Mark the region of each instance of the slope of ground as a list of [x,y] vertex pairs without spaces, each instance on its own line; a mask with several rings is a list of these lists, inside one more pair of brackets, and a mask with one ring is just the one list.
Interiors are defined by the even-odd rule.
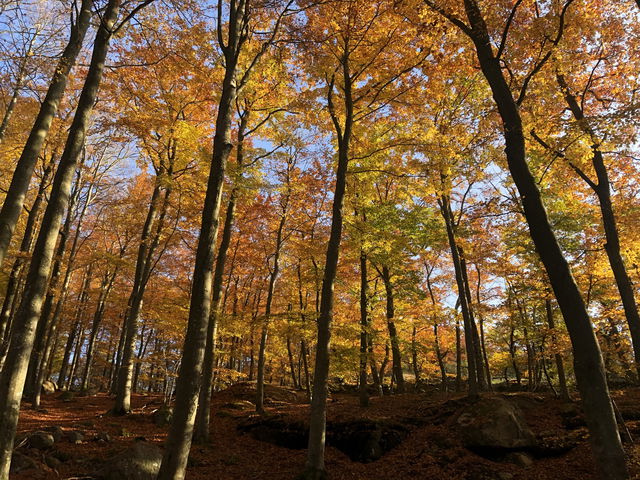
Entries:
[[[484,480],[516,480],[525,479],[558,480],[568,479],[595,480],[594,466],[578,410],[550,396],[522,393],[507,396],[521,408],[530,427],[536,435],[559,435],[574,431],[577,445],[568,452],[553,456],[529,456],[534,461],[528,466],[522,466],[502,458],[486,459],[464,448],[456,427],[456,414],[466,402],[460,395],[428,394],[410,394],[371,398],[370,408],[359,408],[357,396],[335,393],[329,405],[328,422],[347,422],[359,419],[400,423],[407,426],[408,434],[401,444],[376,461],[369,463],[354,462],[346,455],[332,446],[327,447],[326,464],[332,480],[377,480],[418,478]],[[37,450],[22,446],[17,450],[35,461],[36,467],[11,475],[14,480],[41,479],[89,479],[104,462],[142,438],[161,447],[168,429],[153,423],[152,412],[161,406],[161,398],[154,396],[134,395],[132,415],[117,417],[106,414],[113,400],[105,395],[67,398],[64,394],[57,393],[43,397],[43,410],[35,411],[24,406],[19,423],[19,434],[23,437],[29,433],[57,426],[65,432],[78,431],[84,437],[75,443],[66,438],[58,441],[51,449]],[[289,449],[255,439],[252,435],[240,432],[237,426],[255,414],[250,409],[251,388],[244,385],[215,395],[213,403],[213,439],[210,445],[193,447],[187,479],[248,480],[252,479],[291,480],[300,472],[305,460],[305,449]],[[309,407],[285,392],[284,396],[267,403],[268,415],[281,415],[289,421],[306,422]],[[632,434],[640,432],[640,390],[631,389],[616,393],[616,401]],[[632,473],[638,479],[638,447],[628,443]]]

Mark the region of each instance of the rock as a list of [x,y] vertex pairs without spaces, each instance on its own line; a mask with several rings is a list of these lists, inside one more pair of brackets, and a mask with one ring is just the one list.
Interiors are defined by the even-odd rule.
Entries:
[[131,436],[131,432],[126,429],[125,427],[121,427],[118,432],[118,435],[121,436],[125,437],[129,437]]
[[108,460],[100,471],[96,473],[97,478],[105,480],[155,480],[159,471],[162,458],[162,452],[160,448],[150,443],[144,442],[135,442],[132,447],[117,455]]
[[397,446],[405,439],[409,432],[407,428],[399,424],[368,420],[358,420],[349,422],[331,423],[328,427],[328,443],[342,451],[353,461],[368,463],[378,459]]
[[498,472],[497,475],[497,480],[513,480],[514,476],[514,475],[508,472]]
[[489,452],[497,450],[507,450],[529,448],[535,447],[535,437],[525,420],[521,410],[514,404],[502,397],[483,397],[476,402],[465,407],[457,420],[464,446],[472,450]]
[[45,431],[50,433],[53,437],[55,442],[59,442],[60,441],[64,438],[65,434],[63,429],[59,426],[49,426],[44,429]]
[[111,436],[106,432],[100,432],[95,436],[95,440],[100,442],[109,443],[113,440]]
[[168,425],[171,423],[173,416],[173,410],[167,406],[163,406],[153,411],[152,415],[153,421],[156,426],[163,427]]
[[44,460],[46,465],[53,469],[58,469],[62,463],[59,459],[53,456],[45,456]]
[[526,453],[522,452],[512,452],[505,457],[505,460],[509,462],[519,466],[523,468],[527,468],[533,465],[533,458]]
[[255,409],[255,404],[250,401],[246,400],[238,400],[240,401],[231,402],[221,405],[221,409],[238,410],[250,410]]
[[45,394],[52,394],[56,392],[58,388],[56,383],[50,380],[48,380],[43,382],[42,387],[42,393]]
[[76,431],[69,431],[71,432],[67,432],[66,436],[67,440],[71,443],[77,444],[81,444],[84,440],[84,435],[82,432]]
[[45,450],[49,449],[53,447],[55,442],[53,435],[47,432],[35,432],[28,437],[28,443],[30,447],[39,450]]
[[29,457],[19,452],[14,451],[12,455],[11,461],[10,472],[16,474],[23,471],[37,468],[37,465],[35,461]]

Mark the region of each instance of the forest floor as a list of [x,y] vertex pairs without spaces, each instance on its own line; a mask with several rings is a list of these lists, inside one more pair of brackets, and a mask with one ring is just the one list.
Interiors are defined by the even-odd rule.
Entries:
[[[566,453],[546,458],[531,455],[532,465],[522,466],[500,459],[488,460],[464,448],[456,429],[455,412],[466,402],[461,395],[437,393],[407,394],[371,398],[370,407],[360,408],[356,395],[334,392],[328,409],[328,422],[367,420],[401,423],[407,427],[407,435],[398,446],[371,463],[358,463],[331,445],[326,448],[326,466],[331,480],[424,479],[508,480],[531,479],[552,480],[573,479],[588,480],[596,478],[585,429],[578,423],[568,427],[563,415],[563,403],[548,394],[522,393],[506,395],[517,402],[535,435],[561,434],[571,429],[578,440],[576,446]],[[65,431],[81,431],[83,438],[77,443],[58,441],[49,451],[21,448],[22,452],[35,461],[35,467],[10,476],[16,480],[55,479],[88,479],[108,459],[127,449],[141,437],[161,447],[166,437],[168,427],[154,424],[152,413],[161,406],[161,398],[153,395],[134,395],[132,414],[116,418],[106,413],[112,405],[112,399],[106,395],[68,398],[60,393],[43,396],[42,409],[37,411],[24,406],[19,421],[19,437],[55,425]],[[255,414],[250,408],[243,409],[242,404],[251,395],[245,388],[232,388],[214,395],[212,410],[212,443],[206,446],[193,445],[186,479],[255,480],[293,480],[300,472],[305,460],[305,450],[286,448],[255,439],[253,435],[241,432],[238,425],[251,420]],[[640,439],[640,388],[614,392],[614,397],[632,435]],[[309,407],[305,403],[274,401],[266,410],[273,417],[307,421]],[[640,478],[640,442],[626,445],[633,478]],[[62,461],[50,461],[51,454]]]

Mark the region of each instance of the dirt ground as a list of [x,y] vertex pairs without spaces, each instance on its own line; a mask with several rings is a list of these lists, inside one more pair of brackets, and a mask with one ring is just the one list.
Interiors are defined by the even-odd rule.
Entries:
[[[357,396],[347,394],[333,394],[328,413],[329,422],[359,419],[397,421],[409,426],[409,435],[400,445],[375,462],[365,464],[351,461],[345,454],[329,446],[326,453],[326,466],[331,480],[443,479],[449,480],[520,479],[558,480],[569,479],[591,480],[596,478],[588,441],[584,438],[569,453],[547,458],[535,458],[533,464],[526,468],[503,461],[491,461],[473,453],[463,447],[450,412],[463,397],[454,394],[426,393],[373,397],[368,408],[359,408]],[[133,397],[133,413],[121,418],[106,414],[114,401],[105,394],[89,397],[75,397],[65,402],[59,393],[43,396],[42,411],[31,410],[25,405],[19,421],[19,436],[53,426],[82,432],[85,440],[77,445],[63,440],[53,446],[57,457],[65,460],[53,469],[46,465],[45,455],[52,453],[26,449],[19,450],[38,462],[37,467],[11,476],[14,480],[50,479],[89,479],[100,465],[142,437],[162,447],[168,428],[155,426],[151,413],[161,405],[161,399],[155,396],[137,395]],[[305,451],[289,449],[260,441],[238,431],[237,424],[255,412],[228,409],[228,403],[247,397],[248,392],[233,389],[215,394],[212,409],[212,443],[205,446],[193,445],[186,479],[251,480],[293,480],[304,465]],[[562,421],[560,401],[548,395],[521,393],[515,395],[534,434],[567,430]],[[629,389],[613,393],[631,435],[640,439],[640,389]],[[302,403],[277,402],[267,408],[269,414],[281,414],[303,420],[307,419],[309,407]],[[628,443],[629,465],[635,479],[640,479],[640,443]],[[111,441],[96,441],[95,436],[107,433]]]

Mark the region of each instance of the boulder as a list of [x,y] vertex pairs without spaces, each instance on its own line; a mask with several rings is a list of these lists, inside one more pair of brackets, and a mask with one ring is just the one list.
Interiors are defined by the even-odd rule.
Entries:
[[108,460],[100,471],[96,473],[96,477],[105,480],[155,480],[159,471],[162,458],[162,452],[160,448],[150,443],[141,441],[137,441],[130,448]]
[[50,380],[48,380],[43,382],[42,387],[42,393],[45,394],[51,394],[56,392],[58,388],[56,383]]
[[173,416],[173,411],[169,406],[163,406],[153,411],[152,415],[153,421],[156,426],[163,427],[168,425],[171,423]]
[[10,473],[15,474],[23,471],[37,468],[37,465],[35,461],[29,457],[19,452],[14,451],[12,455],[10,469]]
[[225,403],[225,404],[221,405],[221,409],[236,410],[251,410],[255,409],[255,404],[250,401],[246,400],[239,400],[239,401]]
[[81,444],[84,440],[84,435],[82,432],[76,431],[68,431],[66,435],[67,440],[71,443],[76,444]]
[[65,434],[63,429],[59,426],[49,426],[44,429],[44,430],[52,435],[56,443],[60,441],[64,438]]
[[523,413],[516,405],[505,398],[497,397],[485,397],[465,407],[457,419],[457,424],[460,431],[464,446],[472,450],[479,451],[511,450],[532,448],[536,445],[535,436],[525,421]]
[[51,433],[38,431],[28,436],[28,445],[32,448],[39,450],[46,450],[52,448],[54,445],[55,441],[54,437]]

